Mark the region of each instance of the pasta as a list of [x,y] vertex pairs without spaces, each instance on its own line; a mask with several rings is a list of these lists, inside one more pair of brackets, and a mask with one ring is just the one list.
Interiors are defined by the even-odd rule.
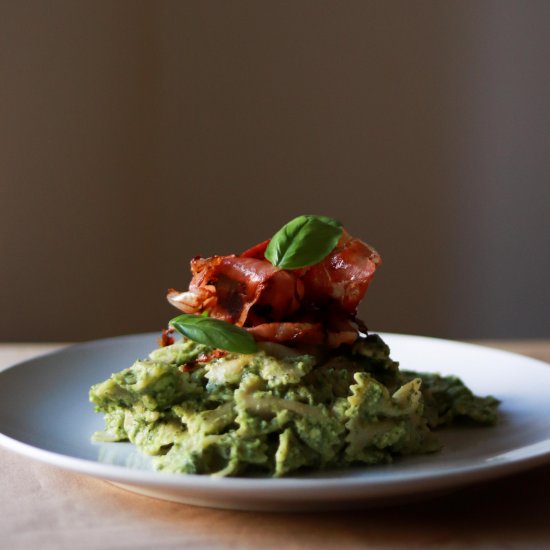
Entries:
[[96,440],[113,442],[129,440],[145,453],[155,456],[154,464],[157,469],[176,473],[232,476],[260,472],[279,477],[298,470],[332,468],[361,464],[388,463],[400,456],[437,451],[441,447],[433,430],[457,420],[468,419],[486,425],[495,424],[497,399],[476,397],[457,378],[400,371],[396,362],[391,359],[388,347],[377,334],[360,339],[346,351],[318,354],[268,343],[252,354],[229,353],[222,357],[211,357],[212,348],[183,337],[180,341],[153,351],[149,356],[90,389],[90,399],[105,416],[105,430],[95,435]]

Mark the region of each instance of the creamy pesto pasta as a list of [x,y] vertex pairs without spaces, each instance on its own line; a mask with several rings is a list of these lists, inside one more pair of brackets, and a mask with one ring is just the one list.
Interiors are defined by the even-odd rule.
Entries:
[[91,388],[90,397],[97,411],[105,415],[105,430],[94,435],[97,440],[114,442],[129,440],[145,453],[155,456],[154,464],[157,469],[176,473],[232,476],[259,473],[279,477],[292,472],[390,462],[400,456],[438,451],[440,444],[434,430],[456,421],[474,422],[489,425],[496,423],[498,401],[492,397],[477,397],[455,377],[400,371],[398,363],[391,359],[388,347],[377,334],[359,338],[352,346],[330,351],[313,347],[295,348],[269,342],[261,343],[253,354],[217,353],[213,348],[186,338],[153,351],[145,358]]

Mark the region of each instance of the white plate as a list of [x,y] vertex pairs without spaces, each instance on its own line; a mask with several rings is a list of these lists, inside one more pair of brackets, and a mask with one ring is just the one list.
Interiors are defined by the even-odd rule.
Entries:
[[547,461],[550,457],[550,398],[550,364],[514,354],[462,343],[423,337],[389,334],[381,335],[391,347],[393,358],[400,361],[402,368],[457,374],[476,394],[491,394],[502,400],[499,426],[492,428],[460,428],[439,432],[445,446],[441,453],[403,458],[390,465],[360,468],[278,479],[262,478],[215,478],[203,476],[170,474],[153,471],[149,459],[126,443],[91,443],[90,435],[103,427],[102,416],[95,413],[88,399],[89,386],[126,367],[156,347],[157,334],[140,334],[96,341],[77,345],[23,362],[0,373],[0,444],[24,455],[70,470],[104,479],[136,492],[170,500],[211,507],[256,510],[308,510],[401,501],[514,472]]

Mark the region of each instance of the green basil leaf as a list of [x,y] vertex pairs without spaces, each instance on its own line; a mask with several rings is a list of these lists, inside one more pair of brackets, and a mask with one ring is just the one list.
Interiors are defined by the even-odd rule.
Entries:
[[258,349],[257,344],[252,335],[245,330],[230,323],[217,319],[202,315],[182,314],[170,321],[169,325],[173,327],[179,332],[193,341],[213,347],[233,352],[248,354],[256,352]]
[[265,252],[265,257],[275,266],[285,269],[297,269],[319,263],[334,249],[340,238],[343,230],[340,222],[326,216],[303,215],[292,220],[280,229],[272,238]]

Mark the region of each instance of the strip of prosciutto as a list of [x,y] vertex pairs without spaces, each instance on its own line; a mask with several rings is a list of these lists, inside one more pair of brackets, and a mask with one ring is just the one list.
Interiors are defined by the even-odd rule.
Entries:
[[343,344],[353,344],[358,336],[358,329],[356,323],[340,314],[335,316],[331,316],[317,322],[297,321],[289,321],[265,323],[250,327],[245,327],[257,341],[267,341],[290,345],[320,345],[325,344],[330,348],[336,348]]
[[[376,250],[360,240],[352,237],[345,229],[335,249],[322,261],[312,266],[292,271],[302,282],[304,286],[304,304],[316,307],[322,306],[335,301],[346,313],[355,314],[358,306],[365,294],[377,268],[381,265],[381,259]],[[240,256],[259,259],[263,259],[270,240],[266,240],[243,252]]]
[[180,293],[171,289],[167,296],[169,303],[186,313],[201,313],[206,310],[210,316],[241,326],[248,324],[258,324],[266,320],[277,321],[290,316],[300,307],[304,287],[294,273],[275,267],[266,260],[230,255],[232,256],[216,256],[209,258],[196,258],[191,261],[192,279],[188,292]]
[[371,247],[359,239],[353,238],[345,231],[334,250],[321,262],[303,270],[300,278],[304,285],[304,302],[320,307],[331,302],[336,302],[342,310],[350,314],[355,315],[358,306],[365,294],[377,268],[381,263],[381,259],[378,253]]
[[292,322],[275,322],[260,324],[252,327],[248,327],[247,331],[252,334],[256,341],[267,341],[285,344],[298,344],[319,345],[324,343],[326,339],[326,334],[322,324],[318,323]]

